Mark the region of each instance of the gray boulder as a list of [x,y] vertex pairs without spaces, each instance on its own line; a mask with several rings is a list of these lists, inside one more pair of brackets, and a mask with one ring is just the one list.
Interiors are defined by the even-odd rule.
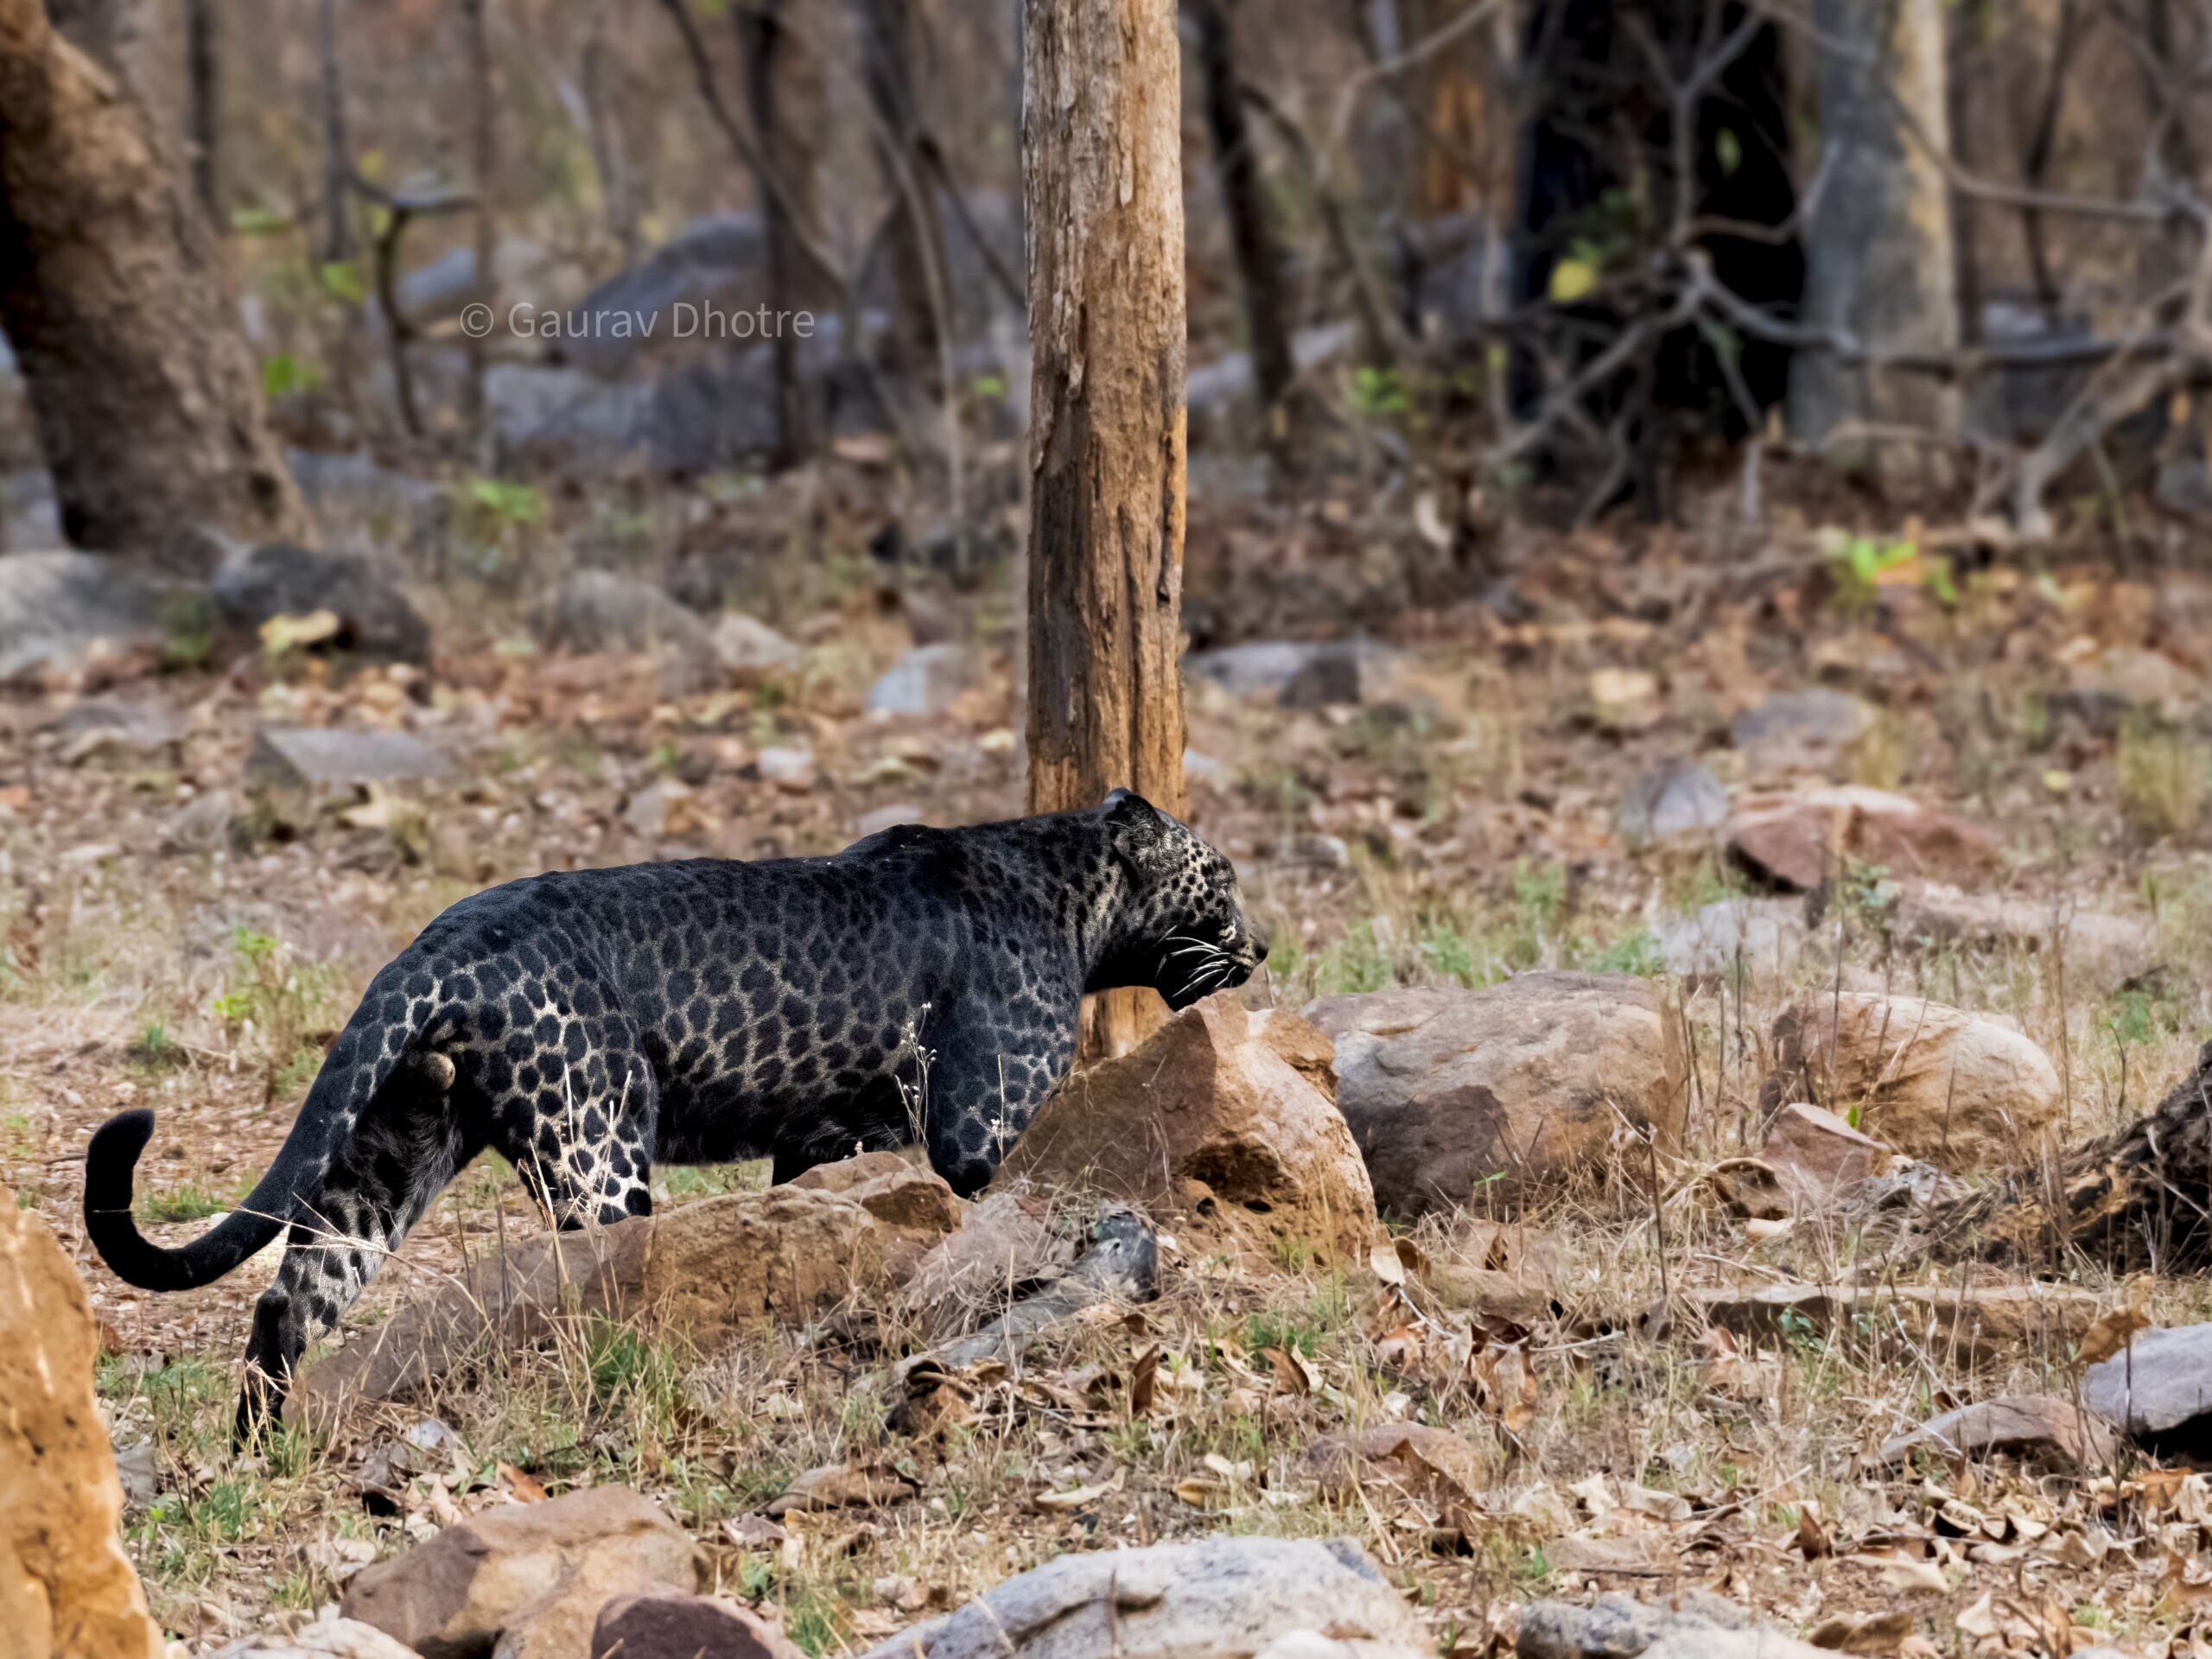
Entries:
[[1409,1608],[1355,1541],[1221,1536],[1192,1543],[1068,1554],[1013,1578],[950,1614],[912,1627],[870,1650],[866,1659],[1249,1659],[1294,1632],[1311,1630],[1408,1656],[1433,1649]]
[[163,621],[190,597],[181,587],[139,571],[117,557],[73,551],[46,551],[0,556],[0,679],[43,664],[59,665],[77,660],[97,641],[159,645],[164,637]]
[[1730,798],[1726,787],[1710,769],[1700,764],[1678,762],[1641,775],[1631,785],[1617,809],[1616,824],[1624,838],[1635,847],[1701,831],[1717,830],[1727,819]]
[[2088,1408],[2126,1436],[2159,1444],[2201,1446],[2212,1441],[2212,1322],[2139,1332],[2133,1339],[2130,1350],[2088,1368],[2082,1376],[2082,1396]]
[[714,639],[705,622],[652,583],[607,571],[582,569],[563,580],[538,603],[532,619],[540,642],[551,649],[586,653],[649,652],[667,647],[706,657],[714,654]]
[[1663,1604],[1644,1603],[1620,1593],[1601,1594],[1588,1606],[1554,1600],[1535,1602],[1522,1611],[1516,1650],[1519,1659],[1811,1659],[1826,1652],[1761,1624],[1747,1610],[1708,1592],[1688,1589]]
[[340,632],[329,645],[365,659],[426,664],[431,656],[429,626],[395,583],[366,559],[353,555],[321,552],[283,543],[266,543],[226,563],[214,578],[209,594],[219,622],[232,632],[251,637],[276,616],[305,616],[327,608],[339,618]]

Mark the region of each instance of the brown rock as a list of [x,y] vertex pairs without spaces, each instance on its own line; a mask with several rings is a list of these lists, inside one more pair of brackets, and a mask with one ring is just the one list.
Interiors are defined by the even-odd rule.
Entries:
[[1041,1187],[1091,1187],[1130,1202],[1180,1207],[1198,1224],[1251,1243],[1295,1239],[1340,1257],[1365,1260],[1375,1225],[1374,1197],[1351,1132],[1336,1109],[1329,1041],[1310,1023],[1286,1012],[1249,1015],[1233,995],[1209,998],[1177,1014],[1136,1050],[1075,1073],[1046,1103],[1011,1150],[992,1185],[998,1192],[1026,1180]]
[[[1523,975],[1488,990],[1415,989],[1321,998],[1305,1013],[1337,1041],[1339,1104],[1365,1158],[1379,1204],[1404,1217],[1454,1205],[1509,1207],[1605,1173],[1618,1129],[1656,1128],[1663,1147],[1678,1139],[1687,1105],[1687,1069],[1678,1015],[1658,986],[1636,976],[1545,972]],[[1642,1179],[1643,1152],[1633,1154]]]
[[1994,1399],[1960,1407],[1884,1444],[1880,1455],[1885,1463],[1902,1464],[1914,1451],[1926,1449],[1948,1456],[1972,1456],[1999,1452],[2088,1469],[2109,1467],[2118,1451],[2116,1439],[2105,1423],[2073,1402],[2054,1395],[2030,1395]]
[[1808,1104],[1784,1105],[1770,1123],[1762,1145],[1761,1160],[1774,1173],[1786,1203],[1801,1211],[1816,1213],[1849,1198],[1869,1181],[1886,1172],[1893,1160],[1889,1147],[1863,1134],[1834,1113]]
[[2034,1356],[2061,1356],[2077,1344],[2103,1311],[2100,1298],[2091,1292],[2056,1285],[2036,1283],[1966,1287],[1879,1285],[1862,1286],[1777,1285],[1695,1289],[1687,1295],[1708,1322],[1751,1342],[1772,1343],[1793,1336],[1825,1337],[1830,1333],[1884,1349],[1906,1338],[1929,1355],[1958,1355],[1977,1362]]
[[929,1249],[903,1287],[898,1307],[931,1338],[958,1334],[1026,1293],[1061,1277],[1076,1255],[1073,1245],[1047,1224],[1046,1201],[1039,1195],[1011,1187],[988,1192],[969,1209],[962,1226]]
[[1482,1457],[1474,1446],[1448,1430],[1417,1424],[1398,1423],[1326,1433],[1309,1448],[1306,1458],[1324,1493],[1344,1497],[1381,1484],[1433,1506],[1466,1503],[1486,1485]]
[[1891,877],[1962,880],[1987,873],[1996,863],[1996,845],[1986,831],[1962,818],[1898,794],[1854,785],[1839,785],[1745,797],[1723,830],[1732,854],[1756,873],[1787,887],[1808,891],[1841,874],[1848,861],[1885,868]]
[[467,1360],[488,1339],[508,1346],[543,1338],[564,1317],[601,1314],[681,1331],[706,1350],[766,1317],[798,1318],[833,1306],[857,1290],[904,1279],[933,1243],[960,1225],[959,1203],[936,1174],[887,1153],[808,1171],[799,1180],[761,1192],[729,1193],[583,1233],[537,1236],[476,1269],[467,1283],[404,1307],[385,1325],[304,1370],[286,1406],[287,1420],[330,1423],[353,1402],[397,1398]]
[[1890,937],[1904,944],[1957,944],[1977,949],[2000,949],[2047,954],[2056,941],[2062,950],[2069,982],[2110,989],[2156,968],[2160,953],[2156,929],[2149,918],[2075,909],[1966,891],[1947,883],[1913,881],[1902,884],[1889,920]]
[[34,1659],[158,1659],[164,1646],[119,1536],[123,1497],[106,1428],[94,1400],[93,1377],[99,1333],[84,1287],[46,1222],[0,1184],[0,1625],[10,1653]]
[[645,1497],[624,1487],[606,1487],[572,1493],[550,1501],[486,1510],[402,1556],[371,1566],[353,1579],[340,1609],[342,1617],[372,1625],[429,1659],[481,1659],[527,1610],[534,1618],[547,1611],[560,1592],[606,1586],[601,1604],[624,1590],[661,1582],[696,1590],[705,1580],[705,1560],[689,1537]]
[[800,1650],[775,1628],[741,1605],[723,1599],[648,1592],[619,1598],[602,1609],[591,1637],[589,1654],[620,1659],[801,1659]]
[[1775,1066],[1762,1086],[1762,1104],[1771,1112],[1789,1098],[1827,1094],[1830,1108],[1857,1106],[1860,1129],[1900,1154],[1960,1174],[2023,1162],[2062,1108],[2061,1085],[2050,1061],[2032,1041],[2003,1026],[1956,1009],[1916,999],[1848,992],[1809,994],[1778,1016],[1773,1029]]

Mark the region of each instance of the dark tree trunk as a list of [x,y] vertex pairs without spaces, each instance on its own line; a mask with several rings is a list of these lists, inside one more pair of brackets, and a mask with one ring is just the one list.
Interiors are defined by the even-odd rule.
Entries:
[[[497,231],[494,204],[497,166],[497,109],[488,24],[488,0],[461,0],[473,114],[470,135],[471,169],[475,187],[474,243],[474,291],[496,320],[498,315]],[[489,362],[490,333],[468,334],[466,417],[471,432],[481,432],[485,418],[485,381]]]
[[341,54],[338,34],[337,0],[317,0],[316,35],[321,105],[325,221],[322,257],[328,263],[342,263],[353,257],[353,244],[350,215],[351,162],[345,105]]
[[[767,308],[773,314],[794,309],[803,256],[790,213],[790,175],[785,162],[789,150],[779,111],[779,77],[790,38],[783,20],[785,0],[760,0],[736,12],[759,162],[755,182],[766,227]],[[791,328],[779,327],[772,334],[772,358],[778,417],[778,443],[771,462],[779,468],[797,465],[812,453],[813,435],[798,338]]]
[[1232,12],[1234,0],[1189,0],[1198,33],[1197,48],[1216,173],[1245,301],[1251,360],[1259,396],[1272,423],[1290,390],[1295,372],[1281,256],[1268,213],[1256,156],[1240,89]]
[[121,80],[57,33],[40,0],[0,0],[0,322],[21,364],[69,540],[87,548],[137,553],[193,573],[205,573],[217,554],[206,529],[254,542],[304,536],[304,512],[262,413],[257,366],[241,334],[217,244],[188,193],[148,109]]
[[[1036,813],[1095,806],[1112,786],[1130,787],[1167,811],[1183,810],[1180,601],[1185,493],[1185,290],[1179,130],[1179,56],[1174,0],[1026,0],[1022,142],[1033,353],[1028,559],[1028,805]],[[1127,1052],[1161,1020],[1163,1007],[1151,991],[1135,990],[1096,998],[1084,1042],[1090,1055]]]
[[859,18],[866,85],[877,117],[877,152],[893,207],[888,245],[894,281],[893,298],[897,365],[907,374],[932,374],[939,350],[939,322],[950,327],[949,303],[944,249],[937,206],[937,190],[911,72],[916,35],[909,0],[860,0]]
[[195,196],[218,235],[222,234],[228,222],[220,186],[220,124],[221,94],[220,39],[214,0],[186,0],[185,21],[187,56],[187,140]]

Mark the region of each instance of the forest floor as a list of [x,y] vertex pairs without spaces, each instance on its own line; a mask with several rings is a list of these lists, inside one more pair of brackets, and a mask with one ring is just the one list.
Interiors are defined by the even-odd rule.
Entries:
[[[724,1587],[774,1612],[810,1654],[850,1649],[1065,1548],[1236,1531],[1357,1536],[1406,1591],[1448,1653],[1505,1645],[1521,1602],[1583,1588],[1709,1585],[1797,1630],[1903,1609],[1865,1651],[2064,1651],[2074,1630],[2190,1653],[2212,1512],[2204,1485],[2122,1466],[2069,1477],[1878,1461],[1878,1443],[1950,1404],[2006,1393],[2073,1393],[2079,1367],[2056,1338],[1987,1357],[1787,1331],[1773,1350],[1735,1353],[1684,1313],[1656,1328],[1600,1317],[1705,1287],[1821,1279],[1859,1249],[1829,1229],[1755,1241],[1698,1177],[1748,1143],[1774,1015],[1796,995],[1837,982],[1932,996],[2014,1023],[2060,1066],[2072,1138],[2111,1128],[2157,1099],[2212,1026],[2212,575],[2088,560],[1969,569],[1785,536],[1754,556],[1702,555],[1688,537],[1516,537],[1486,552],[1511,602],[1457,602],[1380,577],[1357,512],[1329,503],[1193,509],[1192,601],[1223,637],[1303,628],[1283,594],[1333,594],[1403,652],[1358,703],[1300,712],[1192,684],[1190,816],[1232,859],[1276,951],[1244,996],[1257,1007],[1407,982],[1486,983],[1539,965],[1669,975],[1666,925],[1747,888],[1711,833],[1637,849],[1614,823],[1632,780],[1670,761],[1699,760],[1733,790],[1820,778],[1889,787],[1956,810],[1999,837],[2005,897],[2141,916],[2161,966],[2113,985],[2048,951],[1916,950],[1881,926],[1878,871],[1797,950],[1677,983],[1698,1071],[1692,1118],[1655,1227],[1649,1192],[1522,1217],[1592,1310],[1526,1340],[1526,1389],[1478,1386],[1367,1267],[1171,1258],[1163,1297],[1134,1320],[1048,1338],[990,1411],[937,1441],[887,1427],[887,1359],[788,1328],[712,1363],[618,1330],[429,1403],[460,1444],[375,1514],[359,1474],[426,1407],[362,1413],[333,1439],[233,1464],[225,1442],[250,1303],[276,1264],[271,1251],[207,1291],[158,1299],[122,1287],[86,1249],[76,1212],[87,1135],[125,1105],[161,1110],[140,1192],[155,1236],[189,1236],[251,1186],[368,976],[427,919],[470,890],[544,868],[681,855],[829,852],[886,806],[941,824],[1014,814],[1022,803],[1014,576],[890,582],[829,518],[823,558],[746,597],[806,652],[794,672],[670,696],[652,661],[534,652],[513,590],[453,577],[424,588],[440,644],[430,670],[336,667],[295,652],[216,670],[129,657],[7,690],[0,713],[0,1169],[74,1252],[111,1339],[100,1380],[132,1491],[128,1538],[162,1623],[195,1645],[329,1600],[349,1571],[486,1501],[614,1481],[658,1495],[714,1550]],[[455,756],[452,777],[333,803],[276,799],[246,780],[256,731],[276,723],[409,728]],[[1415,1417],[1460,1433],[1476,1451],[1482,1486],[1447,1516],[1317,1492],[1303,1454],[1327,1430]],[[510,1179],[480,1164],[458,1181],[356,1308],[357,1332],[487,1247],[542,1224]],[[1732,744],[1730,721],[1773,695],[1819,683],[1864,697],[1872,717],[1853,741],[1775,763]],[[803,1471],[839,1463],[895,1465],[912,1496],[772,1541],[741,1522]],[[920,634],[970,641],[981,672],[942,715],[868,715],[866,690]],[[2115,720],[2075,718],[2075,693],[2114,648],[2157,651],[2172,675]],[[178,725],[156,743],[90,741],[54,722],[101,696],[159,709]],[[2204,1283],[2104,1284],[2078,1285],[2171,1324],[2212,1313]],[[1145,1412],[1090,1387],[1156,1346],[1162,1386]],[[764,1179],[748,1167],[660,1172],[662,1205]],[[1563,1534],[1608,1530],[1628,1541],[1602,1572],[1552,1559]],[[1476,1248],[1480,1229],[1429,1219],[1415,1230],[1432,1256]],[[211,847],[184,827],[216,791],[229,797]],[[762,778],[765,749],[808,751],[811,765]]]

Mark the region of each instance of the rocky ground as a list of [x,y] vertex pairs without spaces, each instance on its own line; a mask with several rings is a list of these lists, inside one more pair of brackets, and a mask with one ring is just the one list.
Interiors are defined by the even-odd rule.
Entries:
[[[1105,1547],[1352,1539],[1357,1551],[1160,1571],[1172,1582],[1344,1582],[1391,1592],[1332,1635],[1393,1650],[1727,1653],[1731,1619],[1864,1653],[2192,1652],[2212,1580],[2212,1488],[2190,1470],[2203,1282],[2185,1272],[2119,1281],[2092,1262],[1939,1261],[1914,1228],[1932,1205],[2150,1109],[2207,1037],[2212,582],[2190,572],[1856,556],[1849,540],[1807,535],[1726,560],[1678,542],[1500,537],[1479,602],[1454,602],[1344,504],[1193,506],[1191,804],[1277,941],[1267,974],[1084,1085],[979,1206],[879,1163],[766,1194],[760,1168],[661,1171],[656,1246],[611,1234],[560,1262],[504,1170],[470,1170],[372,1287],[283,1440],[242,1464],[224,1446],[246,1313],[275,1256],[189,1297],[132,1293],[89,1255],[74,1215],[86,1136],[125,1103],[161,1111],[141,1190],[149,1229],[188,1236],[251,1184],[366,977],[423,922],[466,891],[550,866],[830,850],[886,822],[957,823],[1019,810],[1021,765],[1014,576],[884,565],[845,532],[836,474],[804,503],[772,492],[715,510],[723,530],[814,518],[823,557],[518,579],[417,557],[400,601],[372,565],[235,572],[209,612],[107,587],[64,558],[0,567],[0,1166],[85,1274],[124,1496],[121,1528],[158,1624],[194,1652],[437,1582],[435,1549],[470,1529],[570,1531],[529,1595],[453,1637],[427,1589],[380,1625],[418,1652],[582,1653],[596,1618],[750,1618],[744,1640],[855,1653],[944,1613],[947,1652],[986,1590],[1099,1605],[1115,1650],[1148,1651],[1141,1617],[1209,1618],[1217,1650],[1254,1653],[1306,1627],[1085,1587],[1016,1590],[1018,1573]],[[1597,1592],[1675,1600],[1685,1625],[1626,1638],[1559,1623]],[[508,502],[474,533],[521,557],[559,539]],[[641,1526],[668,1544],[649,1572],[591,1565]]]

